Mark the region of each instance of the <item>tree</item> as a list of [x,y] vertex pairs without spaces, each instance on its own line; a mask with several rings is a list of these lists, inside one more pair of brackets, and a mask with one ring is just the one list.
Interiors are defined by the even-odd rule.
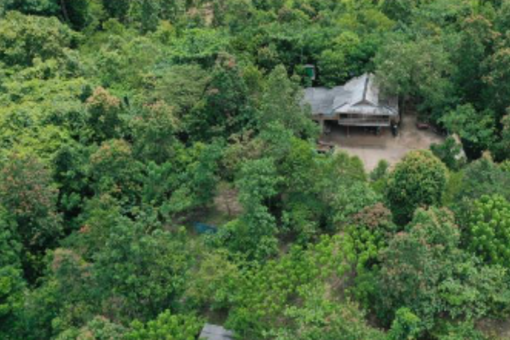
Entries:
[[239,189],[239,200],[245,210],[243,215],[240,220],[235,221],[226,226],[228,230],[232,233],[232,240],[229,245],[231,249],[245,254],[248,258],[261,260],[273,255],[276,251],[277,240],[275,237],[277,231],[275,217],[270,213],[271,199],[278,194],[278,185],[281,181],[281,177],[278,174],[273,159],[267,158],[263,158],[259,160],[247,161],[241,168],[236,184]]
[[209,73],[196,64],[184,64],[182,65],[173,65],[169,67],[165,67],[154,72],[151,77],[147,77],[144,87],[149,88],[143,96],[151,103],[163,100],[167,105],[172,106],[175,113],[180,120],[184,115],[188,114],[195,104],[201,100],[207,86],[211,79]]
[[26,285],[21,268],[21,256],[22,246],[17,228],[16,222],[10,214],[0,205],[0,336],[8,340],[16,338],[19,334],[19,315],[22,311],[23,307]]
[[366,270],[372,269],[371,267],[380,263],[380,254],[387,246],[388,242],[393,236],[396,231],[396,228],[391,219],[391,212],[381,204],[379,203],[372,206],[368,206],[352,218],[352,224],[347,227],[345,231],[348,238],[350,238],[353,245],[353,251],[357,259],[356,270],[358,275],[364,274]]
[[96,194],[110,194],[119,199],[126,204],[134,204],[139,200],[140,194],[140,185],[142,178],[142,171],[141,164],[134,159],[131,145],[124,140],[116,139],[104,142],[90,157],[90,174],[93,180],[92,188]]
[[147,105],[139,110],[142,111],[132,119],[131,125],[134,137],[134,151],[138,158],[147,161],[153,161],[160,164],[170,159],[175,156],[181,147],[175,135],[179,128],[179,123],[171,107],[163,102],[158,102],[152,105]]
[[22,271],[15,266],[9,265],[0,267],[0,335],[2,339],[11,340],[17,339],[19,335],[19,329],[21,326],[19,318],[19,314],[23,311],[24,296],[26,287],[26,283],[23,278]]
[[488,98],[490,98],[489,104],[496,114],[497,119],[501,118],[505,113],[508,107],[510,107],[510,85],[507,80],[510,74],[510,47],[501,47],[490,56],[486,62],[489,71],[484,78],[484,80],[488,87]]
[[203,99],[185,118],[186,130],[194,140],[210,140],[214,137],[222,137],[226,138],[249,127],[251,118],[247,88],[238,66],[234,57],[224,54],[220,54],[211,75],[211,79],[208,85]]
[[364,37],[360,40],[360,36],[353,31],[345,31],[332,40],[333,44],[330,48],[324,49],[318,58],[319,75],[319,79],[322,84],[326,86],[331,87],[345,83],[348,79],[367,71],[367,63],[374,55],[373,46],[374,42],[372,37]]
[[121,207],[115,198],[107,194],[97,195],[83,202],[82,213],[77,217],[76,222],[78,232],[72,233],[65,241],[65,245],[69,248],[74,250],[83,257],[85,261],[91,262],[95,254],[104,248],[106,242],[112,226],[117,224],[122,215],[121,211]]
[[463,145],[457,142],[456,138],[449,136],[443,143],[439,144],[432,144],[430,148],[433,154],[439,159],[451,170],[455,171],[459,171],[466,163],[466,157],[463,151]]
[[171,45],[170,56],[174,62],[191,64],[196,63],[204,67],[209,67],[213,66],[218,57],[219,54],[228,50],[227,48],[229,41],[228,37],[223,31],[203,28],[195,28],[185,30],[184,33],[172,39],[170,45]]
[[199,306],[207,308],[210,310],[219,310],[228,308],[234,301],[236,294],[237,286],[241,279],[241,269],[238,264],[230,260],[228,252],[222,249],[211,252],[207,251],[191,275],[194,278],[188,282],[185,296],[190,303],[195,303]]
[[145,325],[138,321],[134,321],[131,326],[132,330],[125,337],[126,340],[164,340],[168,339],[177,340],[188,340],[195,339],[200,332],[203,325],[203,322],[198,318],[192,315],[172,315],[170,311],[166,311],[158,315],[157,319],[147,322]]
[[40,0],[36,1],[30,0],[6,0],[5,6],[6,10],[20,11],[26,14],[45,15],[49,16],[58,14],[59,7],[58,0]]
[[365,320],[362,312],[358,310],[356,305],[346,302],[332,301],[324,298],[323,292],[315,287],[309,287],[309,291],[304,296],[305,301],[301,307],[291,307],[286,310],[286,316],[289,318],[290,322],[273,330],[276,335],[275,340],[291,340],[326,339],[349,340],[357,339],[376,340],[385,337],[381,332],[369,326]]
[[432,118],[437,119],[445,108],[456,102],[448,76],[451,72],[451,65],[442,42],[435,38],[424,38],[417,41],[410,41],[403,36],[397,35],[389,40],[379,51],[375,59],[376,72],[377,78],[380,83],[382,90],[388,93],[399,95],[405,98],[412,97],[418,102],[418,108],[423,112],[432,112]]
[[400,308],[396,313],[395,317],[388,335],[388,340],[409,340],[418,338],[423,331],[420,318],[414,314],[407,308]]
[[95,9],[98,8],[98,3],[100,0],[93,1],[81,0],[60,0],[60,8],[63,15],[65,21],[72,25],[73,28],[79,30],[86,28],[86,26],[93,23],[97,18],[93,17],[100,11]]
[[491,196],[483,196],[478,200],[474,202],[469,219],[468,232],[468,250],[477,254],[487,262],[504,266],[508,266],[510,259],[510,250],[507,246],[510,241],[510,203],[503,197],[496,194]]
[[486,336],[480,332],[472,322],[467,322],[459,324],[448,324],[446,328],[438,338],[440,340],[468,340],[466,339],[475,340],[487,340]]
[[416,208],[426,206],[431,206],[440,204],[442,195],[446,186],[447,176],[447,171],[445,166],[429,151],[412,151],[398,164],[390,175],[388,179],[386,190],[386,198],[393,213],[396,222],[401,225],[405,225],[411,218]]
[[410,21],[412,17],[412,13],[420,3],[422,1],[418,0],[407,1],[403,0],[383,0],[381,7],[382,12],[390,18],[394,20],[401,21],[406,23]]
[[311,143],[292,137],[290,141],[290,148],[279,163],[278,170],[283,180],[281,189],[283,198],[282,207],[282,225],[280,229],[289,233],[289,236],[297,237],[299,241],[306,243],[313,239],[319,235],[325,207],[318,194],[319,189],[317,183],[318,182],[317,173],[319,166]]
[[136,18],[140,23],[140,27],[142,32],[148,32],[155,31],[158,26],[160,17],[161,7],[161,1],[147,0],[135,0],[131,1],[130,8],[130,17]]
[[[195,144],[195,148],[191,152],[195,152],[195,157],[187,166],[181,177],[184,181],[181,184],[181,189],[184,188],[188,189],[192,199],[193,199],[191,207],[204,207],[210,204],[213,200],[216,193],[216,189],[219,179],[219,161],[223,154],[223,144],[220,142],[214,142],[208,145],[199,143]],[[172,201],[177,202],[178,196],[175,201],[172,197]]]
[[[130,97],[126,96],[128,91],[133,91],[133,95],[139,93],[133,89],[142,87],[144,78],[150,76],[151,70],[157,65],[168,59],[164,59],[162,45],[156,39],[152,40],[147,37],[131,34],[131,31],[116,21],[110,20],[103,24],[105,30],[103,38],[108,37],[112,37],[99,45],[93,44],[84,46],[88,63],[93,65],[95,75],[100,81],[100,85],[118,93],[124,94],[124,103],[129,104]],[[143,100],[140,104],[146,104]]]
[[21,236],[18,231],[18,227],[15,219],[13,215],[7,211],[4,207],[0,205],[0,267],[5,267],[12,266],[18,268],[21,264],[21,258],[20,258],[22,249]]
[[58,210],[62,212],[67,230],[74,229],[76,220],[82,210],[85,200],[94,194],[91,186],[89,172],[89,160],[91,150],[82,144],[74,141],[63,145],[59,149],[55,154],[52,161],[52,165],[54,170],[54,179],[60,188],[59,195]]
[[175,22],[182,18],[183,15],[188,8],[188,3],[184,0],[161,0],[161,15],[162,19],[167,20],[171,22]]
[[108,91],[101,87],[97,87],[94,91],[93,95],[87,99],[88,119],[88,125],[91,130],[92,135],[91,138],[95,141],[100,142],[120,136],[121,132],[120,130],[122,122],[120,118],[121,110],[121,103],[119,99],[111,95]]
[[497,34],[493,30],[491,22],[482,16],[473,16],[465,19],[460,35],[460,42],[452,54],[456,67],[454,68],[453,77],[456,83],[456,87],[461,93],[462,98],[467,102],[472,103],[478,108],[484,107],[483,96],[486,90],[483,78],[485,69],[483,63],[492,52],[493,47]]
[[344,83],[349,75],[346,69],[346,60],[345,56],[342,51],[329,49],[322,52],[321,57],[320,55],[318,66],[319,66],[321,83],[329,87],[332,87]]
[[502,118],[501,123],[502,127],[501,134],[501,140],[497,143],[496,148],[496,153],[499,160],[510,160],[510,115],[506,115],[506,116]]
[[23,263],[26,277],[32,280],[36,278],[40,269],[37,262],[41,260],[40,258],[49,247],[55,246],[62,232],[61,218],[56,206],[58,194],[58,190],[53,186],[50,174],[46,167],[34,156],[28,155],[12,154],[9,159],[0,170],[0,205],[9,211],[17,228],[15,237],[20,239],[23,246]]
[[376,167],[370,174],[370,179],[375,182],[376,182],[382,179],[388,175],[390,164],[385,159],[379,161]]
[[310,119],[310,111],[302,105],[302,93],[300,87],[288,77],[284,67],[280,65],[271,72],[267,81],[266,89],[263,94],[259,111],[257,117],[257,122],[259,129],[264,130],[272,124],[280,124],[284,127],[292,132],[295,136],[307,138],[316,135],[317,129],[314,124]]
[[510,200],[510,174],[496,164],[489,155],[485,155],[480,159],[471,163],[466,167],[459,190],[454,194],[454,201],[457,206],[461,206],[463,212],[459,212],[457,216],[467,216],[470,208],[470,202],[479,199],[483,196],[497,194],[505,197],[505,199]]
[[185,274],[191,263],[190,255],[186,247],[186,241],[181,232],[175,233],[160,230],[143,221],[132,222],[122,217],[115,225],[110,227],[110,232],[102,250],[94,254],[94,266],[92,270],[92,275],[99,290],[102,312],[111,315],[117,320],[150,320],[177,303],[177,299],[184,290]]
[[[47,280],[44,288],[49,289],[49,295],[43,297],[43,301],[37,301],[42,304],[39,308],[48,310],[43,314],[42,320],[49,313],[55,326],[51,328],[53,333],[59,333],[75,325],[84,325],[96,315],[95,310],[99,304],[98,299],[98,291],[92,275],[92,265],[81,257],[79,253],[71,249],[59,248],[51,253],[48,268],[51,274],[46,277]],[[52,307],[58,310],[58,315],[55,315]]]
[[456,110],[450,112],[441,118],[441,122],[447,127],[450,132],[457,133],[462,140],[467,153],[472,159],[480,156],[482,152],[488,150],[494,146],[495,138],[495,123],[494,114],[490,111],[477,112],[471,104],[457,106]]
[[126,335],[125,336],[126,330],[123,326],[113,323],[105,317],[97,316],[80,329],[71,328],[59,334],[56,338],[56,340],[104,340],[124,340]]
[[432,323],[434,314],[441,312],[443,308],[440,304],[438,288],[442,280],[452,276],[452,264],[459,260],[460,252],[457,248],[460,238],[460,233],[457,226],[453,222],[453,215],[447,211],[434,209],[428,211],[418,210],[408,232],[397,234],[390,243],[388,249],[382,254],[382,264],[380,276],[380,295],[383,311],[391,312],[391,316],[401,307],[407,307],[425,323]]
[[342,230],[344,226],[349,224],[353,216],[361,211],[366,207],[374,205],[380,201],[381,197],[372,190],[366,182],[353,181],[351,182],[342,183],[334,188],[336,189],[331,198],[332,200],[331,205],[334,209],[333,220],[338,231]]
[[212,25],[215,27],[229,27],[232,31],[237,31],[242,29],[245,23],[249,18],[252,13],[253,9],[252,1],[240,0],[242,1],[230,0],[223,1],[219,0],[214,0],[210,2],[206,1],[202,1],[202,5],[209,6],[210,10],[212,10]]
[[392,319],[395,312],[404,307],[408,309],[421,320],[420,325],[421,330],[431,330],[438,320],[438,316],[446,314],[453,319],[462,319],[475,320],[483,316],[497,313],[507,301],[508,288],[505,283],[505,271],[500,267],[482,267],[476,261],[465,254],[458,248],[460,241],[460,233],[458,228],[453,222],[453,216],[449,211],[432,208],[428,211],[418,210],[407,232],[397,234],[390,242],[389,247],[382,253],[382,264],[379,276],[379,297],[378,314],[385,319]]
[[111,17],[119,19],[119,21],[123,22],[127,19],[127,15],[129,10],[130,3],[129,1],[119,0],[102,0],[104,8],[105,8],[109,15],[109,17]]
[[495,25],[499,32],[505,32],[510,28],[508,19],[510,18],[510,2],[505,0],[503,0],[498,12],[497,15],[495,22]]
[[67,50],[71,46],[75,39],[75,34],[66,26],[61,23],[55,18],[47,18],[36,16],[26,16],[16,12],[10,12],[5,16],[0,23],[0,60],[9,66],[20,66],[25,67],[33,65],[35,60],[39,58],[43,61],[50,59],[56,59],[65,57]]

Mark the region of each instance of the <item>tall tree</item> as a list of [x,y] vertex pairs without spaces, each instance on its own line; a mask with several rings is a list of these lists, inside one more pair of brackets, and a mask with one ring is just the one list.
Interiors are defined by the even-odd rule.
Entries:
[[487,314],[497,312],[500,307],[499,299],[507,300],[504,281],[505,271],[498,267],[479,267],[476,261],[464,254],[458,247],[460,243],[460,230],[453,222],[454,217],[449,211],[432,208],[428,211],[418,210],[407,232],[398,234],[391,240],[388,249],[382,254],[382,265],[379,278],[379,296],[381,317],[386,318],[405,306],[421,320],[418,324],[420,333],[432,329],[439,320],[439,315],[446,315],[452,319],[459,318],[475,319]]
[[34,156],[28,155],[12,154],[8,162],[0,169],[0,205],[6,208],[13,217],[17,227],[17,234],[23,245],[23,261],[26,276],[31,280],[35,279],[41,270],[39,262],[47,247],[55,246],[62,232],[61,217],[56,208],[58,190],[53,186],[50,174],[46,167]]
[[494,147],[496,128],[495,130],[496,123],[493,111],[487,110],[478,113],[471,104],[459,105],[455,110],[449,112],[442,117],[441,121],[450,132],[457,133],[462,140],[464,147],[469,158],[477,158],[485,151],[492,149]]
[[299,85],[288,77],[286,69],[283,65],[279,65],[271,73],[268,78],[266,88],[262,97],[260,108],[257,116],[259,129],[263,130],[273,124],[278,124],[289,130],[296,136],[306,138],[314,136],[318,131],[310,119],[311,111],[302,105],[302,98],[303,94]]
[[133,223],[126,219],[121,219],[115,227],[111,228],[104,248],[94,256],[95,262],[93,270],[93,276],[98,285],[105,312],[118,318],[126,320],[137,318],[144,321],[155,318],[158,314],[178,303],[178,298],[183,291],[186,280],[185,274],[192,260],[184,242],[184,235],[152,228],[142,221]]
[[190,113],[185,120],[187,128],[194,139],[203,140],[209,140],[214,137],[223,137],[227,138],[234,133],[238,133],[244,128],[248,127],[251,119],[249,98],[247,88],[236,61],[232,55],[222,54],[218,57],[203,99]]
[[437,119],[445,108],[456,102],[449,76],[452,70],[452,66],[447,51],[439,38],[421,38],[414,42],[401,34],[397,34],[388,39],[387,43],[380,49],[375,59],[377,77],[384,92],[401,95],[403,99],[412,98],[418,102],[418,108],[423,112],[432,112],[432,118]]
[[497,195],[485,196],[474,202],[472,208],[469,219],[468,232],[468,246],[470,251],[477,254],[489,263],[508,266],[510,258],[510,250],[506,247],[510,241],[510,204],[504,197]]
[[439,204],[445,188],[447,179],[447,170],[443,163],[438,159],[429,151],[413,151],[408,154],[395,168],[389,177],[386,190],[386,198],[393,213],[395,220],[398,224],[403,225],[410,221],[415,210],[420,207],[433,206]]
[[495,51],[495,52],[487,61],[487,68],[490,70],[484,79],[488,87],[488,93],[490,100],[490,107],[494,109],[498,120],[502,117],[510,106],[510,84],[508,80],[510,76],[510,48],[503,46]]
[[88,124],[91,131],[91,138],[95,141],[100,142],[120,136],[121,132],[120,130],[122,122],[120,118],[121,108],[121,103],[119,99],[111,95],[108,91],[101,87],[97,87],[94,91],[93,95],[87,99],[88,119]]
[[66,54],[67,50],[74,41],[75,35],[68,27],[60,22],[55,18],[47,18],[36,16],[26,16],[18,12],[10,12],[0,22],[0,61],[9,66],[14,66],[16,65],[25,67],[33,65],[34,61],[39,58],[43,60],[63,58]]
[[127,15],[129,10],[130,1],[122,0],[102,0],[104,8],[105,8],[109,15],[109,16],[117,19],[122,22],[123,22],[127,19]]
[[468,102],[473,103],[476,107],[481,109],[483,105],[483,95],[485,91],[485,85],[483,81],[484,71],[483,64],[485,60],[492,52],[497,34],[493,29],[491,22],[483,16],[474,16],[468,18],[464,21],[462,29],[460,33],[460,40],[459,44],[453,52],[453,57],[456,66],[454,69],[453,78],[456,83],[456,87],[461,91],[461,95],[464,100]]

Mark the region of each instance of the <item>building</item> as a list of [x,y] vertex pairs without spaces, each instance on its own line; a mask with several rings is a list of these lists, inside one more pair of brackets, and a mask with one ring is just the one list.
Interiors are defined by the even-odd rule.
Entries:
[[398,97],[383,96],[375,81],[375,76],[371,74],[365,74],[359,77],[354,78],[342,86],[338,86],[330,89],[322,87],[306,88],[304,101],[310,105],[312,109],[313,119],[319,122],[324,132],[325,121],[335,122],[340,126],[363,127],[396,127],[400,120],[398,102]]
[[199,340],[232,340],[234,339],[234,335],[232,331],[227,330],[223,327],[210,324],[206,324],[202,330],[199,337]]

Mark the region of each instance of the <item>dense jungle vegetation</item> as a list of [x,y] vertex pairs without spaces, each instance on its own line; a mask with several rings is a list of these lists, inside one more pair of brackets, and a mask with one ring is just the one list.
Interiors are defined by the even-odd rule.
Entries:
[[[0,339],[11,340],[194,340],[206,322],[224,325],[241,340],[465,340],[509,339],[510,323],[510,0],[0,0]],[[376,74],[384,91],[397,95],[438,128],[459,136],[429,150],[413,151],[393,168],[383,162],[371,173],[366,173],[360,160],[344,153],[320,154],[315,151],[319,130],[302,101],[304,87],[312,85],[304,67],[307,63],[317,66],[316,86],[334,86],[369,71]],[[199,233],[194,226],[198,222],[219,227],[217,233]],[[468,159],[456,157],[462,146]]]

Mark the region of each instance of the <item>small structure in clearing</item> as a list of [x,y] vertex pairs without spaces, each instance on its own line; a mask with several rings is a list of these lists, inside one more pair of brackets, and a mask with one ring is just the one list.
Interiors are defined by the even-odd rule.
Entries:
[[227,330],[224,328],[220,326],[210,324],[206,324],[202,330],[202,331],[199,337],[200,340],[232,340],[234,339],[234,335],[232,331]]
[[312,109],[313,119],[320,123],[323,132],[326,121],[332,121],[336,122],[341,126],[366,127],[389,127],[396,128],[400,120],[398,101],[397,97],[383,95],[378,86],[375,80],[375,76],[367,73],[359,77],[354,78],[342,86],[334,87],[330,89],[322,87],[308,88],[305,91],[304,102],[310,104]]

